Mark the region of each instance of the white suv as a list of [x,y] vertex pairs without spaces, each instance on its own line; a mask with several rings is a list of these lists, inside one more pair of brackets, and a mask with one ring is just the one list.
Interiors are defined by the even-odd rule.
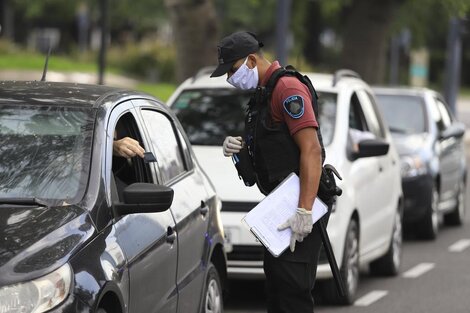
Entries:
[[[327,228],[340,269],[346,284],[347,294],[346,298],[338,298],[329,265],[325,254],[321,252],[317,275],[321,285],[322,296],[330,302],[349,304],[354,301],[361,266],[369,264],[371,272],[389,275],[397,274],[400,266],[402,237],[402,195],[399,159],[390,134],[382,119],[370,87],[353,72],[342,69],[333,75],[319,74],[308,74],[319,95],[319,119],[326,151],[326,162],[335,166],[344,179],[337,182],[343,193],[336,203]],[[180,85],[168,101],[168,105],[174,110],[186,131],[200,163],[213,182],[217,192],[223,202],[222,219],[226,236],[226,248],[228,260],[228,276],[234,278],[263,278],[262,258],[263,254],[261,245],[241,222],[242,217],[264,197],[256,187],[247,188],[239,178],[231,159],[223,156],[221,145],[226,135],[243,135],[245,113],[250,94],[236,89],[229,85],[224,78],[209,78],[212,69],[205,69]]]

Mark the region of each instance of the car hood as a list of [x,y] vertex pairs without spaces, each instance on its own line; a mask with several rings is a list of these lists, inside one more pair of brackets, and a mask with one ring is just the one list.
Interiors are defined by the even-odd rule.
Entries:
[[413,134],[409,135],[403,134],[392,133],[393,140],[396,148],[399,155],[405,155],[416,154],[426,146],[428,142],[429,135],[425,134]]
[[259,190],[256,185],[248,188],[239,177],[235,167],[231,158],[223,156],[222,146],[192,146],[199,163],[212,182],[218,195],[222,201],[233,201],[237,202],[241,201],[246,202],[258,202],[264,198],[264,196]]
[[39,206],[0,205],[0,286],[26,281],[42,276],[54,270],[64,264],[75,251],[86,241],[91,237],[95,229],[87,212],[78,206],[45,207]]

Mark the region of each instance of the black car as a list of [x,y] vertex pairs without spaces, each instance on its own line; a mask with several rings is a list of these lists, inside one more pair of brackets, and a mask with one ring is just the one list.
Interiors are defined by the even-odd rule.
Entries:
[[[226,275],[226,258],[223,248],[223,234],[219,214],[221,203],[208,179],[199,166],[184,132],[175,116],[162,104],[148,95],[101,86],[42,82],[0,82],[0,312],[143,312],[222,312],[222,293]],[[116,136],[135,138],[147,152],[147,158],[134,157],[129,159],[113,157],[113,141]]]
[[409,225],[423,238],[434,239],[437,235],[442,215],[446,224],[459,225],[463,223],[465,211],[466,161],[463,137],[465,130],[465,126],[456,120],[440,94],[427,88],[383,88],[373,88],[384,116],[393,136],[401,161],[402,184],[405,200],[404,222]]

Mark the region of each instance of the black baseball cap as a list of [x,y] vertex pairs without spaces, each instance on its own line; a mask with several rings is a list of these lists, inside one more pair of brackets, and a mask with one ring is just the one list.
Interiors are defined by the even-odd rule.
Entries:
[[234,63],[238,60],[258,51],[264,44],[257,39],[255,34],[250,32],[242,31],[240,32],[235,32],[230,35],[223,38],[217,47],[218,49],[218,62],[219,64],[215,70],[210,77],[216,77],[221,76],[227,73],[232,67]]

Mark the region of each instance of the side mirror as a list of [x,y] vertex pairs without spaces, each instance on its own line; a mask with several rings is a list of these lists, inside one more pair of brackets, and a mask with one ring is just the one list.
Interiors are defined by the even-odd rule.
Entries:
[[172,204],[174,193],[173,189],[165,186],[152,184],[153,183],[135,183],[126,187],[123,192],[124,203],[119,203],[115,204],[115,211],[119,216],[136,213],[154,213],[166,211]]
[[383,140],[379,139],[366,139],[359,142],[357,146],[357,151],[353,151],[352,154],[353,158],[356,159],[365,157],[369,157],[387,155],[389,148],[389,144]]
[[442,139],[446,139],[454,137],[458,138],[462,137],[465,133],[465,126],[464,124],[460,122],[455,122],[457,123],[454,123],[446,129],[440,133],[439,137],[442,141]]

